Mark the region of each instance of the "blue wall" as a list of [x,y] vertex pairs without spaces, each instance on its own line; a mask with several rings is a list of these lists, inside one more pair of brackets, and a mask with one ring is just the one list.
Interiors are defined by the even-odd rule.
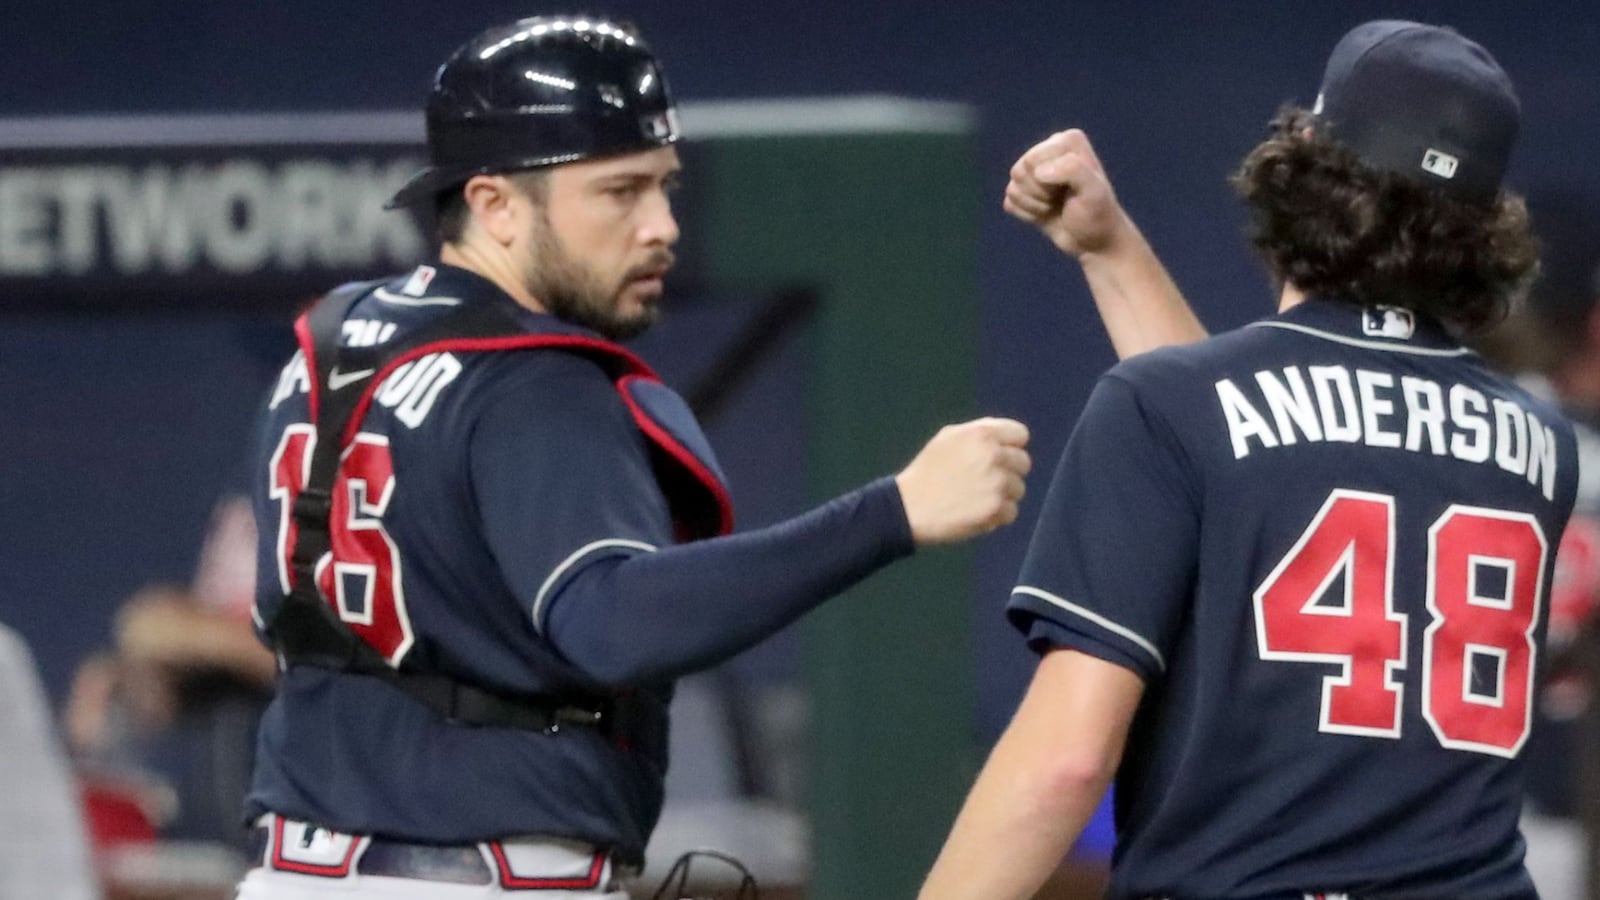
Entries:
[[[981,393],[985,410],[1016,415],[1032,424],[1043,477],[1062,444],[1093,377],[1113,361],[1078,277],[1042,240],[998,212],[1006,168],[1019,152],[1051,130],[1074,123],[1088,129],[1129,207],[1210,326],[1235,326],[1268,309],[1270,293],[1239,237],[1241,218],[1223,180],[1281,102],[1311,103],[1325,54],[1345,28],[1370,17],[1411,17],[1453,25],[1492,48],[1521,88],[1526,124],[1512,179],[1524,187],[1569,182],[1600,190],[1600,4],[1585,0],[1536,3],[1468,2],[1035,2],[984,3],[899,0],[776,2],[606,0],[585,9],[634,18],[657,46],[679,96],[694,99],[874,92],[966,101],[979,108],[983,193],[996,199],[983,213],[981,245]],[[401,108],[419,104],[432,69],[455,44],[487,24],[541,11],[540,6],[476,0],[433,2],[132,3],[101,1],[0,9],[6,49],[0,59],[0,116],[88,112]],[[120,584],[78,585],[91,596],[57,593],[72,580],[51,575],[48,611],[18,606],[37,587],[38,554],[60,559],[57,528],[35,528],[52,503],[35,488],[13,482],[0,491],[0,618],[34,621],[30,634],[48,637],[46,674],[59,691],[72,653],[104,635],[103,616]],[[983,548],[973,631],[985,666],[980,721],[988,734],[1002,723],[1030,663],[996,613],[1024,548],[1027,518]],[[31,382],[0,385],[0,429],[11,435],[64,390],[92,396],[96,379],[117,377],[110,343],[95,345],[102,361],[73,360],[80,375],[50,376],[43,370],[63,360],[24,356],[32,338],[62,326],[0,318],[0,363],[8,373],[35,366]],[[84,551],[125,557],[127,581],[186,575],[206,502],[173,499],[173,509],[157,511],[181,539],[169,546],[84,530]],[[122,353],[165,352],[157,324],[141,323],[114,338]],[[104,410],[85,432],[147,440],[123,412]],[[53,463],[80,467],[89,482],[111,477],[88,453]],[[219,426],[232,424],[233,411],[222,404],[192,413]]]

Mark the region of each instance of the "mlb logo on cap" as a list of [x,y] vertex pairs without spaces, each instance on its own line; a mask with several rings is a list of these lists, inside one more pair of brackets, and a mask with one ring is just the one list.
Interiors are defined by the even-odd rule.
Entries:
[[664,141],[676,139],[679,133],[679,128],[675,110],[669,110],[642,118],[641,123],[643,131],[652,139]]
[[1453,178],[1459,165],[1459,158],[1431,148],[1425,152],[1421,165],[1424,170],[1439,177],[1447,179]]

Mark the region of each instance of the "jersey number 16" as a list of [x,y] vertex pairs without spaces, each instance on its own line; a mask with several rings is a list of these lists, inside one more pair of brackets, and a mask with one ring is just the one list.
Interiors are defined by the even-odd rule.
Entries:
[[[329,526],[331,548],[316,570],[319,589],[347,626],[397,667],[414,642],[406,606],[399,552],[383,526],[383,518],[394,495],[395,478],[388,440],[381,435],[362,432],[344,449],[334,486]],[[287,594],[292,586],[291,553],[298,530],[290,511],[308,476],[317,434],[311,425],[297,422],[286,429],[270,462],[270,497],[279,503],[280,519],[276,554],[280,587]]]
[[[1537,519],[1524,513],[1457,505],[1446,510],[1427,531],[1426,607],[1432,617],[1424,632],[1421,671],[1421,713],[1442,747],[1508,757],[1516,756],[1529,734],[1537,649],[1534,634],[1539,617],[1548,544]],[[1341,489],[1332,492],[1310,525],[1254,594],[1257,647],[1262,660],[1339,664],[1340,672],[1322,679],[1320,731],[1399,739],[1405,685],[1398,673],[1407,668],[1408,616],[1395,608],[1395,500],[1392,496]],[[1342,575],[1342,596],[1325,596]]]

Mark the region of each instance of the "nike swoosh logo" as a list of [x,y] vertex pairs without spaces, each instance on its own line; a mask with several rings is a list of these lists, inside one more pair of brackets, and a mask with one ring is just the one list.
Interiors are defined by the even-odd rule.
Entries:
[[461,300],[457,298],[447,297],[415,298],[407,297],[395,294],[383,288],[379,287],[374,290],[373,295],[378,300],[398,305],[418,307],[427,306],[460,306]]
[[328,388],[336,391],[362,380],[375,373],[376,369],[368,369],[351,372],[340,372],[336,366],[328,375]]

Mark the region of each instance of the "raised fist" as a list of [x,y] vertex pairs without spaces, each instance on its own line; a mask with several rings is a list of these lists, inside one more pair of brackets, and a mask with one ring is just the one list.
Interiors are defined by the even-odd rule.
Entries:
[[1021,422],[1002,418],[983,418],[942,428],[896,477],[914,540],[920,545],[950,543],[985,534],[1018,518],[1018,503],[1025,492],[1024,478],[1032,467],[1026,448],[1030,432]]
[[1053,134],[1028,150],[1012,167],[1002,207],[1010,214],[1037,227],[1061,250],[1076,257],[1106,249],[1128,222],[1086,133],[1075,128]]

